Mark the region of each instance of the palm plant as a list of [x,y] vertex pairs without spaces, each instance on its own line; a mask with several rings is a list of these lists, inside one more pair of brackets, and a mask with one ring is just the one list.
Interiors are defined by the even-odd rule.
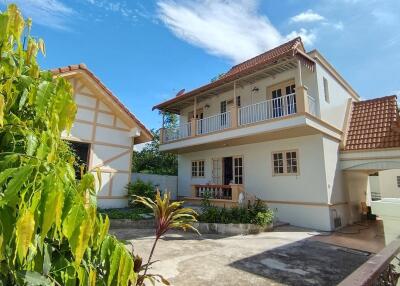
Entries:
[[198,230],[192,224],[198,221],[196,220],[197,213],[193,209],[182,207],[184,201],[170,202],[170,193],[165,193],[162,198],[158,190],[154,201],[146,197],[135,196],[135,201],[144,205],[152,209],[155,217],[155,239],[147,262],[145,266],[143,275],[139,276],[137,285],[143,285],[143,280],[150,277],[147,275],[148,267],[152,264],[151,260],[157,243],[161,236],[171,229],[182,229],[185,231],[191,229],[199,234]]

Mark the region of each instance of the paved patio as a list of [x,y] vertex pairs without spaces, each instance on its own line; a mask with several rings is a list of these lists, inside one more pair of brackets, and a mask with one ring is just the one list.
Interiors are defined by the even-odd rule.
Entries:
[[[215,285],[335,285],[343,279],[369,258],[369,253],[355,250],[314,240],[315,232],[309,230],[288,226],[278,228],[273,232],[268,232],[255,235],[226,237],[215,235],[204,235],[200,236],[190,233],[174,232],[161,239],[155,251],[154,260],[161,260],[155,264],[151,272],[161,274],[170,281],[172,285],[180,286]],[[153,242],[152,230],[140,229],[114,229],[113,231],[119,238],[132,241],[139,254],[146,260]]]

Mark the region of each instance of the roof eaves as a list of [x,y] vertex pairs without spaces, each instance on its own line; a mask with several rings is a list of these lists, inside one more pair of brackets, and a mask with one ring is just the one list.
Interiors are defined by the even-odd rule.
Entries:
[[148,140],[152,140],[152,134],[136,116],[132,113],[129,110],[102,82],[101,80],[90,71],[84,63],[80,63],[82,64],[71,65],[63,67],[53,69],[49,70],[55,75],[64,74],[70,72],[79,71],[79,70],[84,72],[101,87],[102,90],[106,92],[117,105],[135,122],[136,122],[145,134]]

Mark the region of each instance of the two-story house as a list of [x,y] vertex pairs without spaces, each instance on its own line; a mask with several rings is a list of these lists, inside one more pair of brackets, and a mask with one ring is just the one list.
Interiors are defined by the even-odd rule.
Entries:
[[[356,194],[352,204],[345,178],[352,182],[361,176],[364,183],[364,174],[368,177],[368,171],[351,169],[358,164],[351,155],[342,170],[341,151],[345,149],[346,136],[349,132],[353,105],[361,100],[356,92],[316,49],[306,53],[301,38],[297,38],[235,66],[214,81],[191,91],[178,93],[175,97],[153,107],[164,112],[171,112],[179,115],[181,125],[176,129],[161,129],[161,150],[178,154],[178,195],[185,200],[199,203],[205,192],[211,194],[214,205],[228,206],[247,201],[251,197],[258,197],[275,210],[278,219],[296,225],[326,230],[330,230],[356,220],[359,203],[364,199]],[[352,170],[350,175],[345,174],[345,167]],[[352,220],[352,207],[355,213]]]

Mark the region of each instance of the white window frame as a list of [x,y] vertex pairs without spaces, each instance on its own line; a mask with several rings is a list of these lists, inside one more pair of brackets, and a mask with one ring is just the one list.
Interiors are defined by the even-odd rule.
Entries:
[[204,178],[205,176],[205,160],[192,160],[191,163],[191,170],[192,178]]
[[213,158],[212,161],[212,180],[213,184],[217,184],[218,185],[222,184],[222,158]]
[[[234,184],[244,185],[244,161],[243,156],[232,156],[233,164],[232,163],[233,169],[233,180]],[[236,165],[236,160],[240,160],[241,161],[241,165]],[[239,170],[241,170],[241,173],[239,173]]]
[[[272,175],[275,176],[297,176],[300,174],[299,167],[299,153],[297,149],[291,149],[293,150],[288,150],[276,151],[272,152],[271,156],[272,166]],[[295,164],[296,168],[296,172],[289,172],[288,169],[289,165],[288,164],[288,159],[293,160],[297,163]],[[283,168],[283,172],[279,173],[275,172],[275,161],[283,161],[279,164],[278,168]],[[292,154],[290,153],[294,153],[296,154],[296,158],[295,159],[291,158],[288,158],[288,154]],[[275,155],[281,155],[281,157],[276,160],[275,159]]]

